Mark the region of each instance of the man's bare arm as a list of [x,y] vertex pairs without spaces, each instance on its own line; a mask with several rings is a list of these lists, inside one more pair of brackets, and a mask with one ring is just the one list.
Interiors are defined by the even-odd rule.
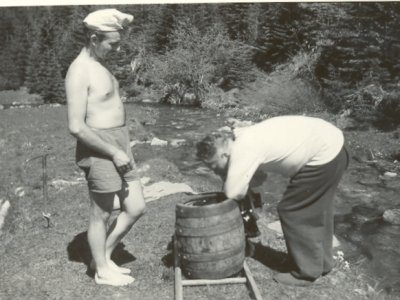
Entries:
[[88,89],[89,85],[87,77],[82,74],[86,74],[76,66],[72,65],[68,71],[65,82],[68,108],[68,126],[71,134],[84,144],[95,151],[111,158],[118,167],[129,163],[129,159],[125,152],[104,141],[97,135],[86,125],[85,121],[87,109],[88,97]]

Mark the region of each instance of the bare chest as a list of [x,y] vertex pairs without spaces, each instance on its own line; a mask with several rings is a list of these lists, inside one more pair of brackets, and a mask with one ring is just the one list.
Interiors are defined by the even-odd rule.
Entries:
[[111,101],[112,102],[119,101],[119,85],[115,77],[105,68],[99,65],[99,66],[94,67],[89,71],[90,76],[89,94],[88,101],[92,103],[99,103]]

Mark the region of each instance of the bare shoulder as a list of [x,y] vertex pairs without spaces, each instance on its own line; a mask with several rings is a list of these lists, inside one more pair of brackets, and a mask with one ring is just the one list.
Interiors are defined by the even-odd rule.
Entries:
[[90,84],[89,79],[89,68],[90,63],[84,56],[80,54],[70,65],[66,75],[65,82],[65,88],[67,99],[68,104],[79,103],[83,105],[86,98],[87,100],[87,95]]
[[88,77],[88,72],[90,69],[90,62],[79,55],[71,64],[68,69],[66,76],[66,80],[67,82],[72,80],[74,81],[81,82],[85,82],[87,77]]

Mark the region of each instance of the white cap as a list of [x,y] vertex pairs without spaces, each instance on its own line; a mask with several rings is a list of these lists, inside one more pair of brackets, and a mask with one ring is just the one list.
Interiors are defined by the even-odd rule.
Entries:
[[103,10],[98,10],[91,13],[83,20],[84,23],[87,28],[98,31],[106,31],[108,32],[113,31],[117,31],[122,30],[124,26],[132,22],[134,18],[132,15],[123,13],[115,9],[101,9]]

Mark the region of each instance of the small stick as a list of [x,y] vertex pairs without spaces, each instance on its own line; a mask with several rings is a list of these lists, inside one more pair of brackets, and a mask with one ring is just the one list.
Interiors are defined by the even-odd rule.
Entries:
[[51,214],[47,211],[48,203],[48,196],[47,175],[47,158],[49,154],[47,152],[46,154],[40,155],[27,160],[25,163],[27,163],[33,160],[40,158],[42,158],[42,183],[43,193],[44,205],[45,211],[41,213],[43,217],[47,222],[47,223],[45,227],[48,228],[51,226],[50,220]]
[[177,240],[176,236],[173,237],[174,255],[174,260],[175,280],[175,300],[183,300],[183,292],[182,277],[182,273],[180,267],[180,263],[178,251]]
[[256,299],[257,300],[261,300],[263,299],[259,290],[253,277],[252,273],[251,273],[249,268],[245,260],[243,265],[245,273],[251,287],[253,291],[254,295]]
[[183,280],[182,283],[183,286],[189,286],[208,285],[228,284],[246,283],[247,279],[243,277],[238,277],[240,278],[232,278],[216,279],[210,280],[212,279],[199,279],[193,280],[195,279],[189,280]]
[[42,157],[42,162],[43,178],[42,176],[43,182],[43,195],[45,204],[45,212],[42,213],[43,216],[47,222],[46,228],[48,228],[51,226],[50,222],[50,218],[51,214],[47,211],[48,203],[48,195],[47,176],[47,158],[48,154],[44,154]]

